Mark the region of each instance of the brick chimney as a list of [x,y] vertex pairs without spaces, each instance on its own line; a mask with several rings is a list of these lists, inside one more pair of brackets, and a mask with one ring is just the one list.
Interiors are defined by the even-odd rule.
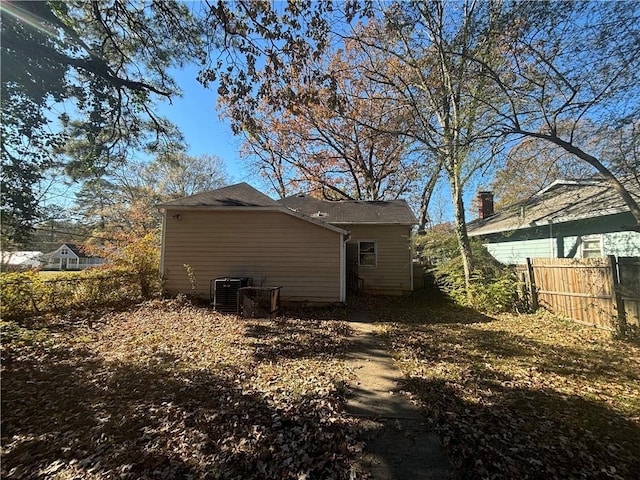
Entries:
[[494,196],[492,192],[488,191],[479,191],[477,198],[479,218],[484,219],[494,214],[494,205],[493,200]]

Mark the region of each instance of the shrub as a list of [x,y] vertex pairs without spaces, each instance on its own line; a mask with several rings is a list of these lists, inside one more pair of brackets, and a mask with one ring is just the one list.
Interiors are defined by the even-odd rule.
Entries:
[[413,239],[415,249],[422,263],[428,266],[432,266],[452,259],[459,256],[459,249],[457,240],[453,230],[453,225],[449,223],[443,223],[435,226],[422,235],[416,235]]
[[161,283],[159,273],[160,251],[158,243],[158,237],[156,233],[152,232],[128,244],[122,248],[117,256],[112,256],[116,264],[124,267],[132,271],[137,275],[142,295],[146,298],[148,298],[161,294]]
[[421,259],[428,265],[438,287],[457,303],[487,313],[496,313],[514,310],[517,301],[518,283],[515,275],[511,268],[505,266],[496,261],[479,241],[472,239],[471,244],[475,265],[468,291],[466,287],[462,259],[459,252],[455,235],[452,230],[440,228],[416,238],[415,242],[421,254]]
[[115,236],[113,240],[104,242],[99,245],[84,245],[88,252],[106,259],[113,265],[126,269],[134,273],[137,277],[142,295],[146,298],[158,297],[162,292],[162,286],[159,269],[160,257],[160,240],[159,231],[152,231],[138,237],[135,232]]
[[477,310],[493,314],[503,312],[509,312],[514,311],[517,300],[517,282],[514,273],[506,269],[500,275],[489,279],[485,277],[476,278],[476,274],[473,275],[470,287],[470,294],[467,300],[468,305]]
[[3,319],[21,316],[23,312],[33,312],[38,310],[38,304],[35,292],[39,290],[38,286],[41,280],[37,273],[32,271],[18,272],[4,273],[0,274],[0,315]]
[[0,289],[1,293],[0,316],[4,319],[22,319],[34,314],[47,313],[59,313],[76,309],[89,309],[98,307],[117,306],[134,302],[143,298],[138,273],[122,267],[88,269],[80,272],[67,272],[51,278],[43,278],[37,272],[7,273],[0,274]]

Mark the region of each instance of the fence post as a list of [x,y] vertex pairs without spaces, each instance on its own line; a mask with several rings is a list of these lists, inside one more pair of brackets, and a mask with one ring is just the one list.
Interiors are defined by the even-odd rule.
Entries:
[[534,271],[531,258],[527,258],[526,260],[529,289],[530,297],[531,307],[535,312],[539,307],[535,281]]
[[611,274],[611,279],[612,299],[613,305],[617,312],[616,319],[616,328],[620,333],[624,333],[626,329],[626,321],[624,301],[621,296],[619,285],[619,277],[617,265],[617,258],[613,255],[608,255],[608,264]]

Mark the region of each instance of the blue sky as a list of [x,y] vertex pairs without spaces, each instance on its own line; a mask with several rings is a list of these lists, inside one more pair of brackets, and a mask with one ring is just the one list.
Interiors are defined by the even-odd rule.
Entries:
[[[177,125],[182,132],[188,147],[188,154],[195,156],[204,154],[215,155],[223,159],[229,183],[247,182],[256,188],[273,197],[274,193],[270,189],[270,185],[258,175],[251,174],[244,161],[239,156],[241,137],[233,135],[229,122],[220,119],[216,109],[217,93],[215,83],[211,83],[208,89],[197,81],[198,65],[189,65],[182,69],[170,72],[183,92],[182,97],[174,97],[172,103],[166,101],[158,103],[156,111]],[[432,217],[436,222],[450,220],[452,216],[451,197],[445,182],[434,193],[430,209]],[[79,185],[62,182],[48,194],[49,201],[64,206],[71,206],[75,200],[74,194]],[[474,208],[472,197],[476,194],[471,187],[465,197],[467,209]]]
[[211,84],[207,89],[197,81],[198,66],[188,66],[174,73],[174,77],[183,92],[183,96],[174,98],[172,104],[165,102],[158,105],[160,112],[180,128],[189,147],[188,153],[193,156],[204,154],[218,155],[224,162],[231,182],[247,182],[257,187],[256,179],[251,177],[238,154],[241,141],[240,137],[234,136],[228,122],[220,120],[216,108],[217,93],[215,84]]

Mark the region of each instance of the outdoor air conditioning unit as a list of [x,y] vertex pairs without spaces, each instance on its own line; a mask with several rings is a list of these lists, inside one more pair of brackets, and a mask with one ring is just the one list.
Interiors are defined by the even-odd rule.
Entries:
[[251,282],[250,278],[246,277],[236,278],[224,277],[211,280],[210,291],[212,302],[211,304],[215,311],[226,313],[237,313],[237,305],[238,291],[240,288],[250,286]]

